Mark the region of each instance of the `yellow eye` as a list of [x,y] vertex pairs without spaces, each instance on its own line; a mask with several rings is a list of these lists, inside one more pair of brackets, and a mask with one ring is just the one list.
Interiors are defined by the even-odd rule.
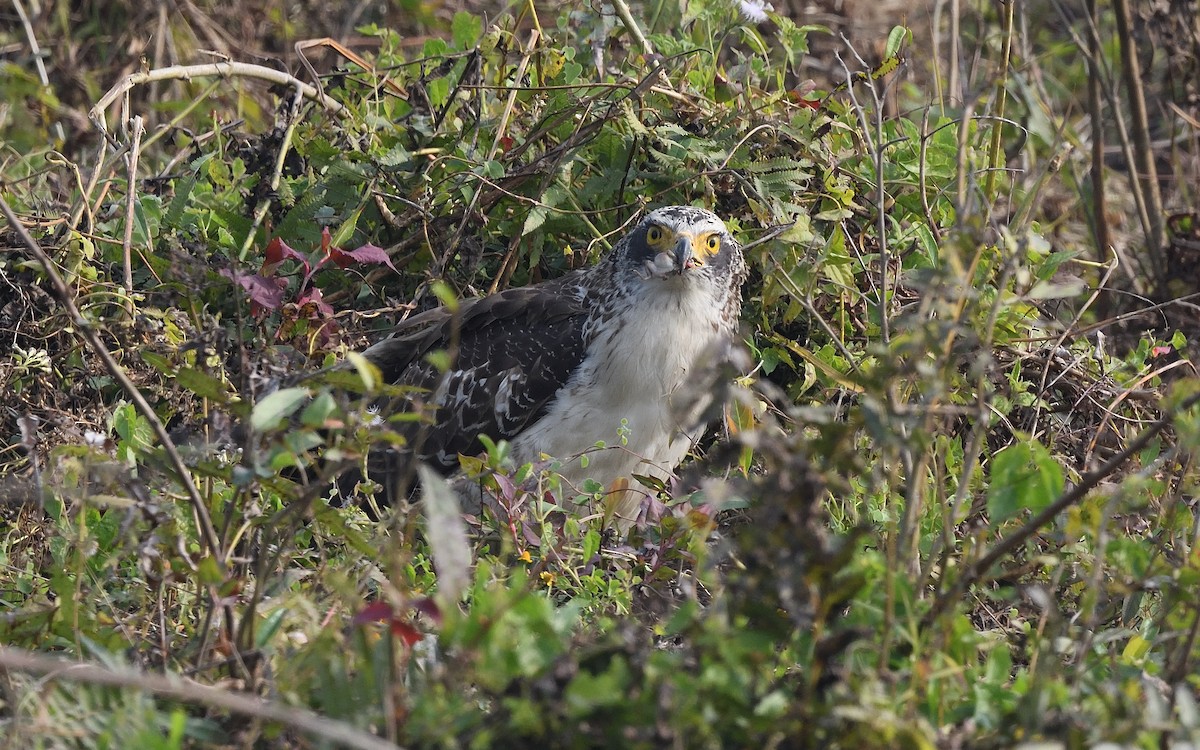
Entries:
[[647,241],[652,244],[657,244],[662,240],[663,236],[662,230],[656,226],[651,226],[647,232]]
[[720,238],[716,235],[709,235],[706,241],[706,246],[709,252],[713,254],[718,252],[720,245]]

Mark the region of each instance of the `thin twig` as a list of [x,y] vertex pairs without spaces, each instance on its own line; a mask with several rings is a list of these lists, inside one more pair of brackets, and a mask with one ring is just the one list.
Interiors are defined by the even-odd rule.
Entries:
[[24,672],[43,676],[52,680],[139,690],[175,700],[209,706],[226,711],[282,724],[346,747],[364,750],[400,750],[397,746],[381,738],[337,720],[323,716],[304,708],[292,707],[269,701],[250,693],[224,690],[187,681],[180,676],[149,674],[129,669],[112,669],[89,663],[81,663],[6,646],[0,646],[0,670]]
[[[1092,213],[1092,223],[1098,259],[1102,263],[1106,261],[1112,241],[1106,206],[1104,156],[1104,124],[1102,118],[1102,72],[1095,64],[1101,53],[1099,40],[1096,34],[1088,34],[1089,53],[1087,57],[1088,67],[1088,106],[1091,125],[1092,154],[1090,168],[1092,195],[1091,205]],[[1109,295],[1105,294],[1097,300],[1097,317],[1106,318],[1110,309]],[[1085,0],[1091,24],[1099,26],[1099,13],[1096,0]]]
[[126,213],[122,247],[123,253],[124,287],[126,295],[125,305],[127,313],[132,317],[134,311],[133,300],[132,253],[132,234],[135,217],[135,208],[137,201],[137,170],[140,154],[142,136],[145,130],[142,117],[139,115],[132,118],[132,132],[130,149],[127,156],[128,178],[128,185],[126,197]]
[[[1104,55],[1093,55],[1090,49],[1104,49],[1099,27],[1090,15],[1085,17],[1089,38],[1085,43],[1079,36],[1072,22],[1068,22],[1064,27],[1089,65],[1089,70],[1096,72],[1102,76],[1102,92],[1112,113],[1112,120],[1119,143],[1119,150],[1128,166],[1138,164],[1133,144],[1125,122],[1125,106],[1119,98],[1114,76],[1109,69]],[[1149,199],[1145,194],[1139,181],[1135,180],[1128,183],[1143,234],[1147,237],[1152,236]],[[1070,19],[1071,15],[1060,0],[1051,0],[1061,18]],[[1156,279],[1158,272],[1153,269],[1145,275]],[[1152,263],[1157,261],[1157,255],[1151,254]],[[1139,280],[1131,276],[1134,281]]]
[[1014,33],[1014,24],[1016,0],[1009,0],[1003,4],[1006,8],[1004,16],[1003,47],[1000,75],[997,84],[996,116],[1000,120],[993,127],[987,163],[989,170],[985,178],[984,195],[988,201],[996,199],[994,191],[997,172],[1000,163],[1003,128],[1002,122],[1005,115],[1009,74],[1011,67],[1011,52]]
[[934,220],[928,197],[927,178],[926,170],[927,166],[927,153],[928,143],[932,135],[928,130],[930,108],[926,107],[922,113],[921,134],[918,161],[918,192],[920,196],[922,207],[926,222],[936,244],[941,246],[942,234],[939,223]]
[[[463,218],[452,240],[447,246],[446,252],[441,255],[433,271],[435,277],[440,277],[444,272],[452,253],[456,251],[466,227],[472,216],[480,198],[480,191],[476,190],[471,201],[464,213]],[[508,125],[515,105],[518,92],[514,89],[509,94],[491,145],[484,162],[493,160],[500,148],[503,139],[507,134]],[[514,78],[518,83],[524,79],[525,72],[540,38],[539,32],[534,28],[530,33]]]

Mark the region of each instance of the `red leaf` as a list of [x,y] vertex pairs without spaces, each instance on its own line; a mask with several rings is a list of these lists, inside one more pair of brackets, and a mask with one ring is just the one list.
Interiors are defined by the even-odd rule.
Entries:
[[264,252],[265,259],[260,271],[261,275],[267,276],[273,273],[277,265],[286,259],[296,260],[303,265],[307,277],[310,266],[306,257],[286,244],[277,237],[270,241]]
[[347,251],[336,248],[330,248],[328,257],[340,268],[346,268],[356,263],[365,264],[383,264],[396,271],[388,255],[383,249],[368,243],[355,250]]
[[320,316],[333,316],[335,312],[331,306],[324,302],[320,289],[314,287],[305,292],[296,302],[301,308],[301,315],[310,319],[314,319]]
[[241,285],[247,292],[255,305],[272,310],[278,310],[283,304],[284,293],[287,287],[287,280],[279,277],[269,277],[258,274],[251,275],[238,273],[227,269],[222,269],[220,273]]
[[541,539],[539,534],[528,521],[521,521],[521,531],[526,543],[535,548],[540,548]]
[[391,620],[391,632],[402,640],[406,646],[411,647],[418,642],[423,639],[423,634],[410,624],[398,619]]
[[338,248],[328,248],[327,258],[340,268],[344,269],[355,263],[354,258],[348,253]]
[[427,616],[436,624],[440,625],[442,622],[442,615],[438,606],[434,600],[428,597],[422,597],[412,603],[413,608],[418,612]]
[[352,623],[356,625],[360,625],[370,622],[389,622],[393,617],[394,610],[390,604],[381,601],[377,601],[367,605],[353,618]]
[[511,505],[514,501],[516,496],[516,486],[509,477],[501,473],[497,472],[492,474],[500,490],[500,499],[504,500],[506,507]]
[[1151,351],[1151,357],[1157,357],[1169,354],[1174,350],[1171,346],[1154,346]]
[[[353,618],[352,623],[356,625],[360,625],[372,622],[382,622],[387,624],[392,634],[401,639],[404,644],[409,647],[423,639],[423,634],[404,618],[397,616],[393,607],[386,602],[378,601],[367,605]],[[432,611],[436,611],[436,605]]]

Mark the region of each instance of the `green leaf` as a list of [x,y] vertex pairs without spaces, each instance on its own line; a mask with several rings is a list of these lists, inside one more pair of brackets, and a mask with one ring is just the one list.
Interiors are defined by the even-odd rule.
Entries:
[[472,14],[465,12],[457,12],[453,18],[451,28],[453,41],[457,47],[464,50],[474,48],[482,32],[482,21]]
[[435,107],[441,107],[447,100],[449,96],[451,84],[447,78],[443,77],[430,80],[427,86],[427,94],[431,104]]
[[901,26],[895,26],[890,31],[885,48],[884,59],[886,60],[897,57],[901,54],[904,45],[911,36],[911,32],[907,27]]
[[361,207],[351,213],[337,228],[332,234],[331,243],[332,247],[340,248],[350,243],[350,241],[355,231],[362,212]]
[[118,407],[113,413],[113,428],[128,447],[140,450],[147,449],[154,444],[154,434],[148,422],[138,413],[133,405],[126,403]]
[[1065,483],[1062,469],[1049,452],[1040,442],[1030,439],[1004,448],[993,457],[990,468],[990,485],[988,491],[988,510],[994,523],[1009,519],[1025,509],[1037,512],[1048,506],[1062,493]]
[[131,240],[135,246],[144,247],[150,247],[154,238],[157,234],[161,223],[162,209],[162,200],[156,196],[141,196],[135,205],[134,218],[134,228]]
[[452,360],[448,351],[444,350],[435,350],[427,354],[425,359],[437,369],[441,372],[447,372],[450,368],[452,364]]
[[453,312],[457,311],[459,304],[459,300],[455,292],[452,287],[443,281],[438,280],[431,284],[430,289],[442,304],[448,308]]
[[548,209],[542,206],[534,206],[528,214],[523,225],[522,231],[522,235],[527,235],[543,225],[548,215]]
[[196,567],[197,575],[201,583],[208,585],[216,585],[221,583],[224,577],[216,560],[212,555],[207,555],[200,559]]
[[287,607],[280,607],[269,614],[258,631],[255,635],[255,641],[256,647],[261,648],[267,647],[271,640],[282,624],[284,617],[288,612]]
[[257,403],[252,412],[250,420],[252,428],[258,431],[262,431],[273,428],[296,411],[310,395],[308,389],[301,387],[294,387],[279,390],[269,395]]
[[225,383],[219,378],[213,375],[194,368],[180,368],[176,376],[177,383],[187,390],[201,397],[223,403],[229,400],[228,390]]
[[358,374],[366,393],[372,393],[380,387],[382,379],[379,369],[375,364],[358,352],[348,352],[346,358],[353,366]]
[[144,361],[162,374],[169,375],[174,368],[173,364],[165,357],[159,354],[145,350],[143,350],[138,353]]
[[1151,648],[1152,644],[1140,635],[1135,634],[1130,638],[1122,652],[1121,658],[1124,663],[1131,664],[1136,664],[1144,658]]
[[301,422],[305,425],[311,427],[322,427],[331,414],[335,413],[337,406],[336,402],[328,391],[324,391],[317,396],[304,410],[301,415]]
[[190,197],[197,184],[197,178],[193,173],[178,180],[175,186],[175,194],[170,203],[162,223],[169,228],[177,228],[181,226],[181,222]]
[[594,529],[590,529],[585,535],[583,545],[583,551],[580,559],[586,563],[592,560],[592,559],[600,549],[601,541],[600,535]]

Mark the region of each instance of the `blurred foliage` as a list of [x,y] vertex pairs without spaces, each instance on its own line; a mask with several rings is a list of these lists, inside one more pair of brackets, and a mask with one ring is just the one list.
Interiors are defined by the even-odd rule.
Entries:
[[[0,193],[52,255],[81,309],[179,446],[204,506],[198,513],[147,417],[79,338],[41,267],[9,231],[0,265],[0,381],[17,399],[3,408],[0,642],[121,668],[188,674],[205,683],[254,692],[414,747],[1011,747],[1022,742],[1149,747],[1197,741],[1198,566],[1191,452],[1198,442],[1186,333],[1167,327],[1120,328],[1096,317],[1090,292],[1110,268],[1088,241],[1083,154],[1059,148],[1089,137],[1061,114],[1090,74],[1071,59],[1044,59],[982,83],[969,107],[930,94],[943,72],[901,26],[869,53],[842,49],[839,87],[806,54],[827,33],[746,0],[636,6],[644,45],[610,5],[520,6],[498,15],[402,2],[403,29],[369,17],[356,22],[359,48],[310,47],[337,111],[250,76],[177,78],[136,86],[109,110],[103,138],[85,116],[107,87],[138,69],[104,34],[151,21],[145,11],[50,4],[29,27],[89,60],[67,84],[52,53],[49,86],[27,59],[5,58]],[[588,510],[594,487],[568,493],[544,465],[501,472],[503,445],[476,461],[497,470],[498,502],[468,524],[471,566],[453,568],[458,538],[406,505],[374,514],[329,505],[297,465],[331,478],[382,436],[356,394],[384,391],[365,367],[302,378],[380,334],[401,313],[555,276],[596,260],[643,209],[669,203],[712,207],[750,247],[743,332],[751,366],[711,386],[727,395],[724,433],[662,490],[626,537]],[[40,746],[319,746],[292,724],[233,715],[212,706],[0,670],[0,725],[10,742],[33,737]],[[207,62],[205,44],[240,62],[257,60],[219,31],[214,4],[162,19],[163,46],[144,51],[148,68]],[[319,29],[327,7],[309,18],[247,17],[273,31],[257,41],[282,56],[304,21]],[[990,162],[997,88],[1013,95],[1001,156],[1018,169]],[[1176,421],[1094,482],[1089,478],[1164,413]],[[1062,28],[1034,26],[1020,42],[1064,54],[1074,48]],[[982,15],[970,41],[985,60],[1000,59],[996,20]],[[1044,524],[1031,521],[1084,480],[1091,489]],[[150,126],[136,150],[128,120],[137,114]],[[972,567],[995,549],[1008,550],[982,572]],[[24,49],[22,24],[0,37]],[[203,539],[208,514],[219,548]]]

